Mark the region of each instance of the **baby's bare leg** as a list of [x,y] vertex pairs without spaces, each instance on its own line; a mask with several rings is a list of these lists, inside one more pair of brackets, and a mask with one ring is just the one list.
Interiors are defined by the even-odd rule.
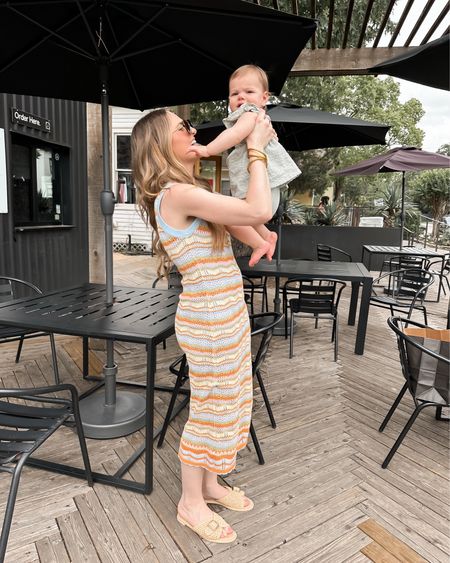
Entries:
[[227,229],[233,237],[239,240],[253,249],[253,251],[249,261],[249,266],[253,267],[263,256],[270,252],[271,249],[270,242],[263,239],[252,226],[227,226]]

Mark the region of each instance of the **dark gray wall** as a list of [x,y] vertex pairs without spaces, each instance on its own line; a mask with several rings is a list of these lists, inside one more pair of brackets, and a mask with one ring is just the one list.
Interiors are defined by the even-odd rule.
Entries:
[[[282,257],[287,259],[302,258],[317,259],[316,244],[325,244],[340,248],[352,256],[353,261],[361,262],[362,245],[385,245],[398,246],[400,242],[400,228],[346,227],[316,226],[302,225],[282,225],[282,238],[281,253]],[[375,270],[380,267],[382,258],[378,255],[372,255],[371,268]],[[270,229],[274,230],[272,224]]]
[[[87,186],[87,158],[86,107],[84,103],[41,98],[0,94],[0,127],[5,129],[9,214],[0,214],[0,274],[18,277],[31,281],[44,290],[64,287],[88,281],[89,276],[88,255]],[[11,131],[67,147],[70,151],[70,202],[71,227],[52,226],[21,230],[14,228],[12,209],[10,160],[11,156]],[[51,120],[53,130],[49,133],[11,123],[11,107]]]

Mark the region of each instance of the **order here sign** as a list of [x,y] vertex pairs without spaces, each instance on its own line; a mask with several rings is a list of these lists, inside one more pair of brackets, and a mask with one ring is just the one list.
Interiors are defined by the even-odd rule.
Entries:
[[28,113],[22,110],[16,108],[12,108],[12,122],[28,127],[40,130],[47,132],[51,132],[51,123],[48,119]]

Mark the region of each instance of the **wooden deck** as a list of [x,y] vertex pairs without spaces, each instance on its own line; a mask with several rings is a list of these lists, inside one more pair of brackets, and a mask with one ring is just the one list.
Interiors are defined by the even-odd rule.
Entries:
[[[265,367],[265,379],[278,425],[276,429],[271,428],[259,390],[255,390],[254,422],[267,463],[260,467],[252,444],[240,453],[237,470],[226,478],[227,483],[243,487],[256,504],[251,513],[224,511],[224,515],[238,533],[238,540],[232,545],[207,544],[176,522],[176,505],[180,492],[178,441],[187,413],[180,415],[170,428],[163,448],[155,451],[155,488],[148,497],[98,484],[91,489],[83,481],[26,467],[21,480],[6,560],[11,563],[121,562],[288,562],[317,563],[421,561],[448,563],[450,555],[449,534],[449,424],[435,420],[433,409],[423,411],[386,471],[379,467],[411,411],[412,400],[405,398],[383,434],[376,430],[403,383],[394,338],[386,324],[386,311],[371,308],[365,356],[354,356],[355,328],[345,324],[348,293],[342,302],[340,360],[334,363],[328,323],[321,321],[317,330],[305,320],[295,338],[294,358],[289,361],[287,340],[275,336]],[[2,386],[36,386],[52,381],[48,338],[25,342],[21,363],[15,365],[15,345],[1,346],[0,378]],[[87,440],[93,467],[113,471],[143,439],[140,433],[115,440]],[[148,286],[154,275],[153,259],[147,256],[129,257],[115,254],[116,284]],[[81,378],[81,344],[76,338],[57,336],[57,347],[62,380],[86,388]],[[42,457],[82,464],[74,433],[63,427],[39,450]],[[121,376],[143,381],[145,361],[142,346],[117,343],[116,352]],[[158,352],[158,381],[171,381],[166,367],[179,353],[174,336]],[[428,305],[431,325],[445,327],[446,299]],[[4,508],[10,477],[0,474],[0,514]],[[156,400],[157,420],[164,415],[169,396],[158,393]],[[102,350],[91,356],[92,371],[101,370]],[[143,467],[140,459],[130,471],[130,478],[141,478]]]

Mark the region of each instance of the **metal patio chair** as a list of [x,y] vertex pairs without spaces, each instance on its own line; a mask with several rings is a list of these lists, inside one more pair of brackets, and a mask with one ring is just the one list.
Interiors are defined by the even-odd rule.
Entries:
[[[23,329],[9,326],[0,325],[0,344],[4,343],[17,341],[19,342],[15,361],[18,364],[20,357],[24,340],[44,336],[48,336],[50,340],[53,367],[55,383],[59,385],[59,375],[55,342],[53,333]],[[27,281],[7,276],[0,275],[0,303],[10,301],[18,298],[21,292],[31,292],[37,294],[43,293],[37,286]]]
[[[313,279],[291,278],[285,284],[283,290],[283,297],[285,321],[285,335],[290,334],[290,339],[289,358],[293,358],[293,345],[294,317],[313,318],[315,322],[316,329],[318,318],[325,318],[333,320],[331,341],[334,342],[334,361],[337,361],[338,351],[338,307],[342,291],[346,287],[346,283],[340,280],[334,279],[327,279],[317,278]],[[290,327],[288,332],[288,311],[290,311]],[[296,297],[288,297],[293,294]]]
[[[26,389],[0,389],[0,472],[10,473],[12,477],[2,528],[0,540],[0,561],[4,560],[15,504],[20,479],[23,467],[33,452],[38,448],[62,425],[67,422],[69,418],[73,419],[78,436],[88,484],[92,486],[93,482],[89,458],[79,412],[78,394],[76,388],[70,384],[62,384],[45,387]],[[63,391],[70,393],[70,399],[57,398],[53,396],[49,396]],[[16,398],[20,402],[13,402]]]
[[401,366],[405,382],[393,404],[384,419],[379,429],[381,433],[385,428],[407,390],[409,391],[414,401],[415,408],[409,419],[382,464],[382,468],[386,468],[407,434],[420,412],[428,407],[436,407],[436,419],[441,420],[442,407],[450,407],[449,389],[450,385],[450,331],[436,331],[424,324],[398,317],[390,317],[387,323],[396,335]]
[[[410,268],[388,272],[373,280],[372,295],[370,299],[370,305],[388,309],[393,317],[395,312],[400,313],[406,313],[409,320],[414,310],[419,310],[423,312],[425,325],[427,322],[427,313],[424,302],[428,289],[434,282],[434,274],[424,269],[418,268]],[[384,287],[384,283],[380,283],[380,281],[387,281],[387,287]]]
[[[316,248],[317,252],[317,259],[320,261],[347,261],[352,262],[352,258],[350,254],[336,247],[322,244],[317,244]],[[334,260],[334,258],[338,258],[338,260]]]
[[[450,293],[450,284],[449,280],[450,270],[450,257],[445,258],[443,266],[440,259],[430,261],[426,267],[428,271],[439,277],[439,283],[445,296],[446,294],[444,283],[445,282]],[[439,268],[434,268],[441,265],[443,269]]]
[[[265,359],[273,333],[274,328],[281,320],[283,316],[279,313],[271,313],[261,313],[250,316],[250,320],[252,329],[251,335],[252,339],[256,336],[260,335],[261,339],[259,343],[257,352],[252,360],[252,372],[253,376],[258,382],[269,417],[273,428],[276,428],[276,423],[260,371]],[[190,393],[182,388],[189,378],[189,367],[187,363],[186,356],[182,355],[170,365],[169,370],[177,377],[157,445],[158,448],[162,447],[167,430],[173,415],[177,397],[179,393],[184,392],[185,395]],[[250,432],[260,465],[265,463],[264,457],[254,428],[253,421],[250,424]],[[185,399],[177,408],[177,414],[188,403]],[[259,321],[262,326],[255,328]]]
[[423,269],[428,269],[430,262],[425,256],[419,256],[407,255],[403,254],[401,255],[392,255],[387,260],[383,260],[380,271],[379,276],[381,276],[384,271],[390,272],[402,269],[418,268]]
[[252,275],[246,274],[248,275],[242,275],[244,292],[245,295],[248,295],[248,303],[250,306],[250,312],[253,316],[254,312],[254,297],[258,294],[262,296],[261,308],[261,312],[268,312],[268,301],[267,280],[267,276],[257,275],[258,274]]

